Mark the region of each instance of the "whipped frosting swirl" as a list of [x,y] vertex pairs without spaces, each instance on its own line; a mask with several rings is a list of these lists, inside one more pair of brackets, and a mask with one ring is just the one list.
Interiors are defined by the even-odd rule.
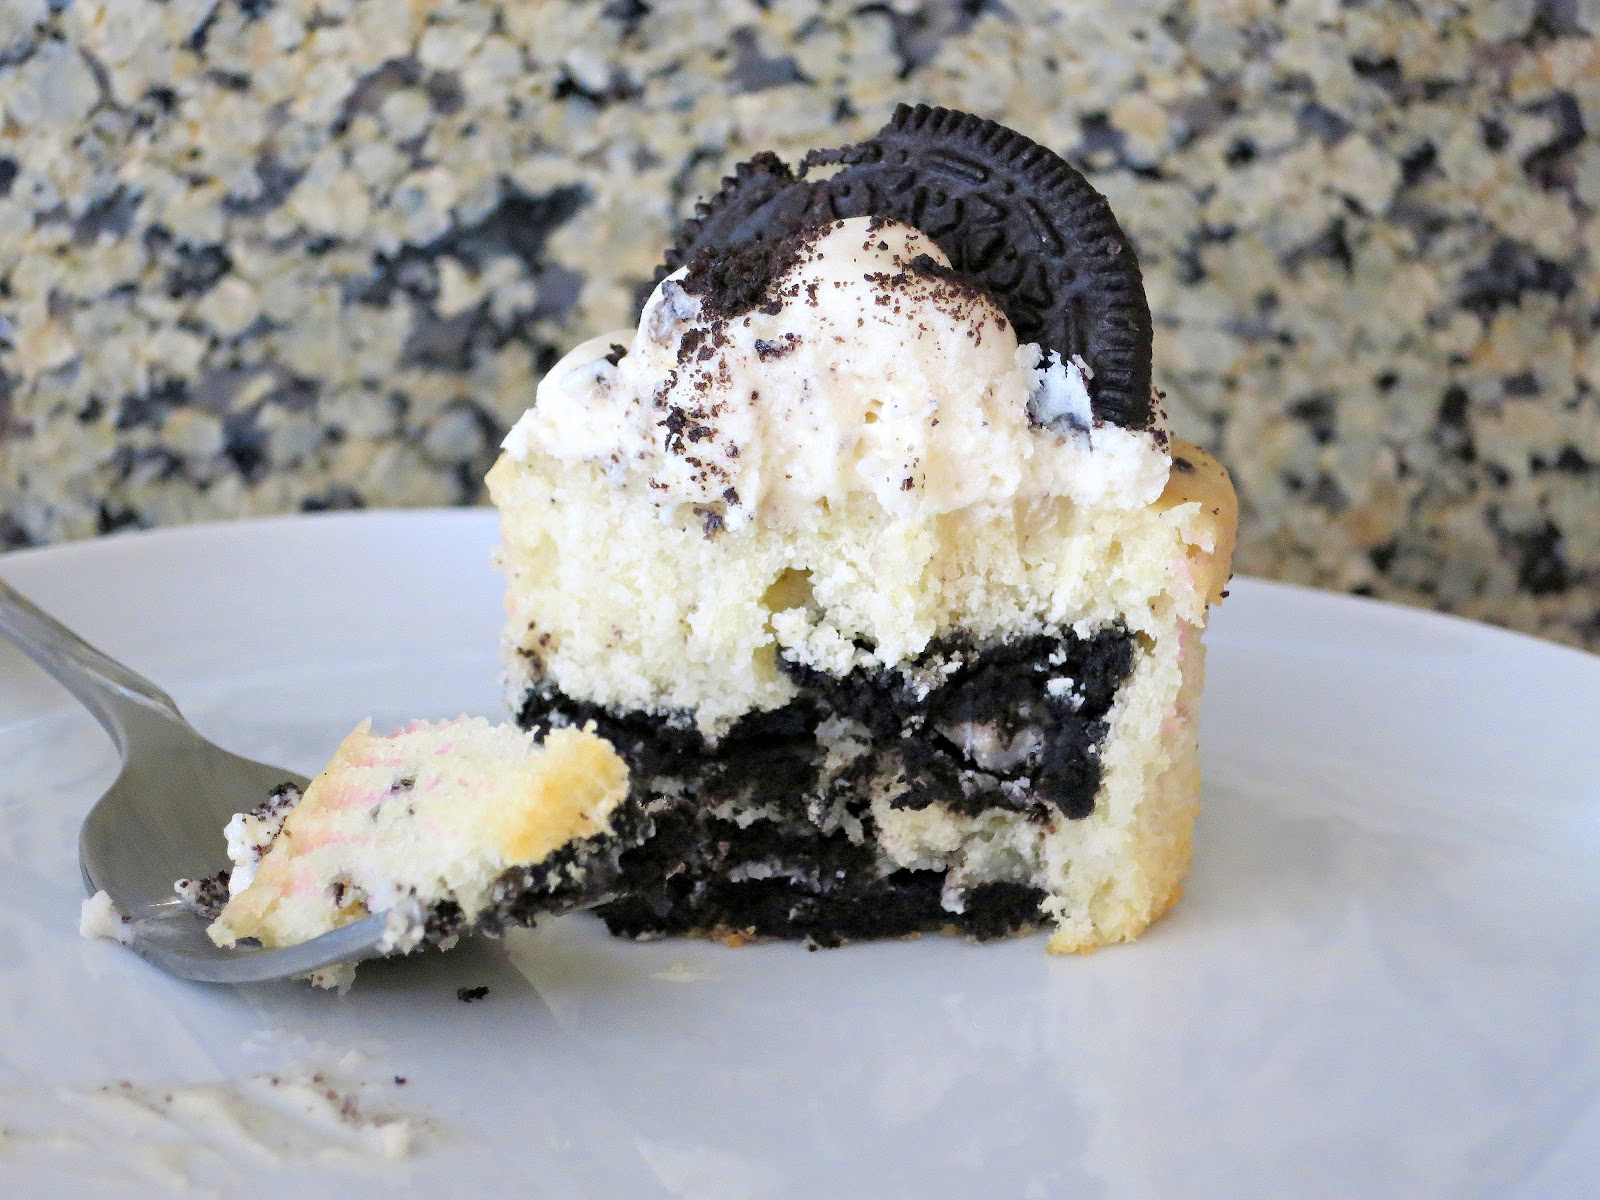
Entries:
[[906,224],[861,216],[814,230],[755,306],[730,316],[679,270],[654,289],[635,330],[589,340],[566,355],[539,384],[535,405],[512,429],[503,446],[515,460],[537,454],[600,465],[619,487],[637,488],[665,510],[688,504],[731,531],[753,520],[784,522],[854,494],[869,493],[892,518],[930,517],[975,505],[1065,497],[1082,504],[1134,509],[1159,497],[1171,466],[1162,433],[1094,421],[1085,365],[1019,342],[1010,323],[986,293],[959,278],[933,240]]

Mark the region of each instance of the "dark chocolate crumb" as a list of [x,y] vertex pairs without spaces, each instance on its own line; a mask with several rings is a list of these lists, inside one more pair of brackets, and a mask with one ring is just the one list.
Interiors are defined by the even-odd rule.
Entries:
[[665,447],[668,453],[682,453],[684,449],[683,434],[688,422],[688,418],[683,409],[673,405],[668,411],[667,417],[656,424],[666,430]]
[[778,340],[755,339],[754,346],[759,359],[764,362],[779,358],[792,352],[799,345],[800,339],[794,332],[787,332]]
[[490,989],[485,984],[469,988],[458,988],[456,992],[457,999],[464,1003],[471,1003],[485,998],[489,993]]
[[1192,463],[1184,457],[1178,456],[1173,459],[1172,465],[1174,469],[1182,473],[1193,473],[1196,469]]
[[725,527],[725,519],[722,513],[714,509],[696,505],[694,512],[702,519],[704,535],[708,540],[715,538]]
[[301,788],[293,782],[284,782],[274,787],[269,794],[269,800],[252,811],[251,815],[258,816],[269,815],[277,811],[280,804],[294,805],[301,797]]
[[705,345],[708,335],[708,329],[691,327],[683,332],[680,338],[677,353],[677,360],[680,365],[685,365],[697,359],[703,361],[712,354],[711,347]]
[[963,281],[965,278],[948,266],[941,263],[928,254],[919,254],[912,259],[909,265],[912,270],[919,274],[935,278],[958,281]]
[[798,260],[803,250],[826,232],[826,225],[798,231],[772,241],[754,240],[726,249],[707,246],[689,260],[682,284],[684,291],[701,299],[703,316],[715,320],[729,320],[756,309],[768,315],[776,315],[782,308],[782,301],[771,296],[773,286]]

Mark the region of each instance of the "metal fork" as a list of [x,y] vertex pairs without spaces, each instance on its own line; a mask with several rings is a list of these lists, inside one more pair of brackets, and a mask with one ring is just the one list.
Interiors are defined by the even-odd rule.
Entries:
[[259,805],[276,785],[289,781],[303,787],[307,780],[293,772],[233,755],[201,737],[161,689],[92,646],[0,580],[0,629],[95,716],[115,743],[122,760],[121,773],[85,819],[80,832],[80,864],[88,891],[104,890],[131,925],[134,949],[154,964],[178,976],[207,982],[244,983],[292,977],[334,964],[375,956],[385,933],[385,916],[373,915],[297,946],[273,950],[245,947],[228,950],[215,946],[205,934],[205,922],[174,895],[174,881],[211,875],[227,866],[224,826],[233,814]]

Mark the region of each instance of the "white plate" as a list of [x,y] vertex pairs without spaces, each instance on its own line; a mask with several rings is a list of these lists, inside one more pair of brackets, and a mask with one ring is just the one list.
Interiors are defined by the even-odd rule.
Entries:
[[[800,947],[614,942],[587,916],[426,959],[369,966],[345,999],[293,985],[217,989],[170,980],[115,944],[79,940],[76,827],[114,771],[113,750],[89,718],[15,652],[0,646],[0,1122],[0,1195],[396,1195],[516,1197],[1594,1196],[1600,1181],[1600,660],[1471,623],[1274,585],[1241,580],[1215,622],[1204,722],[1206,804],[1185,902],[1137,945],[1081,958],[1047,958],[1040,938],[983,947],[935,938],[810,954]],[[205,732],[241,752],[312,772],[356,721],[495,712],[500,582],[487,566],[493,516],[462,512],[328,516],[181,529],[5,557],[0,572],[86,635],[163,684]],[[343,1124],[287,1084],[314,1072],[359,1113]],[[415,1152],[396,1164],[378,1156],[381,1117],[412,1121]],[[465,1005],[455,989],[482,984],[491,994]]]

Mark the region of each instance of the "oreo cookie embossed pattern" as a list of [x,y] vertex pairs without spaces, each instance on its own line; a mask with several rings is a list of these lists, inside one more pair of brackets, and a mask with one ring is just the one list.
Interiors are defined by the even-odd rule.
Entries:
[[[1002,125],[944,108],[901,105],[885,127],[864,143],[806,154],[797,173],[771,152],[748,160],[683,228],[656,282],[707,248],[721,253],[751,241],[773,241],[831,220],[869,214],[903,221],[929,235],[949,257],[953,271],[987,289],[1017,329],[1019,340],[1085,360],[1093,370],[1092,404],[1099,419],[1143,429],[1151,421],[1151,318],[1136,257],[1105,199],[1062,157]],[[825,178],[807,179],[810,172],[838,168]]]

